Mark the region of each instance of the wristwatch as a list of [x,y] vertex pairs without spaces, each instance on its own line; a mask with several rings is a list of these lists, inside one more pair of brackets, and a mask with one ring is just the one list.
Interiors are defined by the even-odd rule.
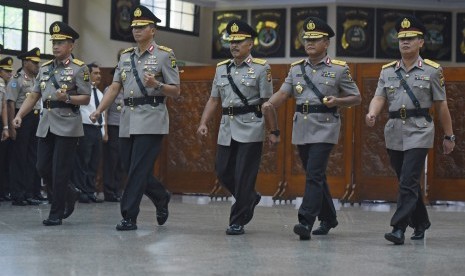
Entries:
[[69,104],[70,102],[71,104],[71,98],[69,94],[67,94],[67,100],[66,98],[65,103]]
[[270,131],[270,133],[278,137],[280,136],[280,130],[279,129],[275,129],[277,130]]
[[156,90],[161,90],[165,84],[161,82],[159,82],[157,87]]
[[452,135],[449,136],[445,135],[444,134],[444,139],[448,140],[452,142],[455,142],[456,138],[456,136],[452,134]]

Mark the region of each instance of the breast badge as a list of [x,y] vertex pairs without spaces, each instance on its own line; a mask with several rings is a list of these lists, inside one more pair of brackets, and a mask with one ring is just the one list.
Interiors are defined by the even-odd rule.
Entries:
[[302,93],[303,89],[302,85],[298,84],[297,84],[295,88],[297,93],[300,94]]

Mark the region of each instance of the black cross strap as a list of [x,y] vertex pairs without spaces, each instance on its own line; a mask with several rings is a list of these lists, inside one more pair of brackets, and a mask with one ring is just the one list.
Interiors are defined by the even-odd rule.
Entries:
[[313,83],[307,75],[306,75],[304,62],[303,61],[300,65],[303,77],[310,89],[312,89],[316,95],[319,99],[321,103],[324,103],[323,98],[325,97]]
[[400,72],[401,71],[397,71],[399,70],[395,71],[397,75],[400,80],[400,82],[404,88],[407,92],[408,95],[417,109],[419,109],[421,108],[420,104],[418,100],[413,93],[411,89],[408,85],[407,83]]
[[50,79],[51,80],[53,84],[56,89],[59,89],[60,87],[55,77],[54,70],[53,62],[49,65],[49,69]]
[[140,78],[135,64],[134,57],[135,54],[133,52],[130,56],[131,61],[132,71],[134,75],[136,82],[138,85],[141,91],[144,96],[148,96],[148,93],[146,89],[142,83],[141,79]]

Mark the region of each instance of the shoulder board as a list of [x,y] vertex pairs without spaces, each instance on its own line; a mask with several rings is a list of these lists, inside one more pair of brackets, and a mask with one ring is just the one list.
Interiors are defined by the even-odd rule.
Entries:
[[86,63],[78,59],[74,59],[71,61],[79,66],[81,66],[85,64]]
[[265,65],[267,61],[265,59],[253,58],[252,61],[254,63],[262,65]]
[[135,48],[133,47],[129,47],[131,48],[128,48],[121,52],[121,54],[122,54],[134,51]]
[[42,67],[46,66],[53,62],[53,60],[50,60],[42,64]]
[[172,49],[165,46],[158,45],[158,49],[168,52],[171,52],[172,50]]
[[305,59],[301,59],[301,60],[295,62],[291,64],[291,68],[292,67],[301,63],[305,61]]
[[433,61],[428,59],[424,59],[424,63],[429,65],[437,69],[437,68],[441,67],[439,66],[441,65]]
[[225,60],[221,62],[218,63],[217,66],[218,67],[222,65],[226,64],[230,62],[230,59],[226,59],[228,60]]
[[332,58],[331,63],[334,64],[342,66],[346,66],[347,64],[347,62],[339,60],[333,59]]
[[388,67],[390,67],[396,64],[397,62],[398,61],[393,61],[389,63],[382,66],[382,69],[384,69]]

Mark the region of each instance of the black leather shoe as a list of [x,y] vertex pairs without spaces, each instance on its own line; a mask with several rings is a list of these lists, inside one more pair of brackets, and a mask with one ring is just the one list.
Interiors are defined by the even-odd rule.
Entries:
[[331,228],[335,228],[338,224],[338,222],[335,218],[333,221],[321,221],[320,226],[311,233],[314,235],[327,235]]
[[12,205],[17,206],[24,206],[28,205],[28,202],[25,200],[12,200]]
[[300,223],[295,225],[293,230],[295,234],[299,235],[301,241],[302,240],[309,240],[311,239],[310,230],[311,230],[309,226]]
[[31,198],[27,198],[26,201],[28,204],[29,205],[38,205],[42,204],[42,202],[38,200]]
[[119,198],[115,196],[105,196],[104,199],[104,201],[109,202],[120,202],[120,198]]
[[68,218],[74,211],[76,202],[80,196],[80,191],[74,188],[69,186],[65,197],[65,208],[63,216],[64,219]]
[[122,219],[120,223],[116,225],[116,230],[120,231],[124,231],[135,230],[137,229],[136,221],[132,219]]
[[425,233],[425,232],[431,225],[429,222],[428,223],[421,225],[418,226],[414,228],[414,232],[411,237],[410,239],[413,240],[420,240],[424,239]]
[[52,219],[48,218],[45,220],[43,220],[43,225],[48,226],[55,226],[60,225],[62,224],[62,220],[60,219]]
[[90,201],[89,197],[85,194],[81,192],[79,196],[79,202],[82,203],[90,203]]
[[258,205],[261,199],[261,195],[260,193],[256,193],[255,202],[254,200],[252,207],[251,205],[251,210],[249,214],[248,213],[244,221],[244,225],[248,224],[252,219],[253,217],[255,207]]
[[39,201],[44,202],[48,201],[48,199],[44,197],[40,194],[36,194],[38,195],[34,195],[33,199],[34,197],[34,199]]
[[158,204],[156,206],[157,209],[156,214],[157,221],[159,225],[164,225],[167,220],[169,215],[168,206],[171,196],[171,195],[172,194],[168,193],[166,198]]
[[103,200],[99,198],[96,197],[96,195],[92,194],[88,195],[87,195],[90,201],[91,201],[95,203],[103,203]]
[[244,228],[242,225],[240,225],[232,224],[234,225],[230,225],[226,230],[226,234],[229,235],[241,235],[245,233]]
[[405,237],[404,235],[404,231],[403,231],[400,229],[393,229],[393,231],[389,233],[385,233],[384,238],[385,236],[385,239],[395,244],[396,245],[400,245],[404,244]]

